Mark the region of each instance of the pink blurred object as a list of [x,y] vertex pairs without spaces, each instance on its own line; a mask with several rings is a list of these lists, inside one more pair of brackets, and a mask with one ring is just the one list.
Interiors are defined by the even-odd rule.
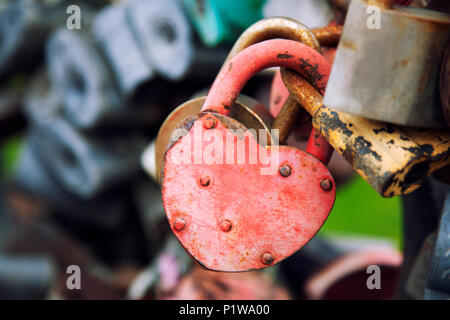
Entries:
[[161,281],[159,286],[161,290],[165,292],[173,290],[176,286],[179,280],[180,274],[180,267],[176,259],[173,255],[169,253],[164,253],[158,260],[158,271],[160,275]]
[[273,280],[267,275],[259,271],[254,271],[242,273],[227,273],[208,271],[196,266],[181,281],[173,295],[170,296],[166,299],[177,300],[270,300],[283,300],[290,299],[288,292],[283,288],[275,284]]
[[[305,285],[304,289],[306,296],[310,299],[334,300],[337,299],[356,299],[360,300],[371,299],[392,299],[394,293],[396,281],[403,258],[399,252],[393,249],[387,248],[375,248],[352,252],[345,254],[326,266],[320,270],[309,279]],[[368,279],[372,273],[367,272],[367,268],[372,265],[380,266],[380,271],[381,289],[368,289],[366,284]]]

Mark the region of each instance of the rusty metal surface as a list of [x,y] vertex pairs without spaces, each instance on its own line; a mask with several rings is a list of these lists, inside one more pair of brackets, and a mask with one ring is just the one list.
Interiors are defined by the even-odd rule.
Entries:
[[[226,72],[225,67],[233,64],[228,64],[236,55],[246,48],[262,41],[277,38],[291,39],[300,42],[313,48],[321,53],[321,49],[316,37],[319,37],[319,43],[328,46],[337,45],[342,31],[342,26],[336,25],[331,25],[321,28],[317,28],[311,31],[301,23],[289,18],[281,18],[275,17],[262,20],[249,27],[239,38],[236,42],[225,61],[223,66],[216,79]],[[295,126],[298,122],[298,118],[306,115],[293,98],[286,102],[287,96],[279,99],[280,108],[284,104],[283,111],[275,120],[271,128],[280,130],[278,139],[280,144],[284,144]],[[319,136],[321,135],[313,129],[308,147],[318,158],[327,164],[332,154],[332,150],[327,144],[326,140]],[[303,124],[307,131],[310,127],[307,122]],[[290,59],[288,55],[284,55],[283,57]],[[280,80],[279,85],[284,86]]]
[[[285,103],[274,121],[271,130],[278,130],[278,143],[282,145],[286,144],[288,137],[298,123],[299,118],[303,110],[293,95],[289,95]],[[307,128],[310,128],[308,143],[306,148],[307,152],[314,156],[326,165],[329,161],[332,155],[333,149],[328,144],[327,140],[314,128],[311,129],[311,125],[307,125]],[[309,116],[306,120],[310,120]],[[304,120],[301,117],[300,120]]]
[[420,146],[419,150],[428,156],[429,162],[429,169],[427,175],[429,175],[435,171],[450,164],[450,131],[446,130],[423,128],[419,129],[406,127],[402,128],[409,138]]
[[[272,83],[270,95],[270,106],[269,104],[270,112],[273,117],[282,116],[280,113],[284,105],[288,103],[287,100],[290,95],[289,91],[286,88],[281,77],[280,69],[278,69],[275,74]],[[298,137],[303,137],[308,136],[311,130],[311,117],[304,109],[297,105],[296,107],[292,106],[288,108],[295,108],[299,110],[297,116],[297,126],[294,131]],[[332,66],[336,49],[331,47],[327,48],[323,48],[323,55],[329,62]],[[288,131],[284,133],[280,132],[280,144],[283,144],[283,141],[288,138],[282,135],[288,135]],[[280,124],[275,120],[271,128],[276,129]]]
[[271,39],[255,44],[241,52],[226,64],[217,77],[211,88],[202,110],[213,110],[221,113],[225,115],[229,113],[230,107],[245,84],[254,74],[264,69],[275,66],[281,66],[290,68],[304,75],[320,93],[324,92],[330,70],[330,66],[326,59],[315,50],[302,43],[296,41],[281,39]]
[[[286,146],[279,146],[279,163],[281,168],[288,166],[290,170],[281,170],[279,174],[269,175],[261,175],[260,169],[264,166],[259,158],[256,164],[218,164],[202,165],[177,163],[173,160],[182,152],[190,149],[194,132],[205,130],[203,120],[208,117],[216,118],[214,131],[218,138],[204,145],[204,149],[214,149],[214,143],[219,140],[228,138],[235,143],[241,139],[246,139],[245,150],[266,148],[270,151],[271,147],[261,146],[250,134],[240,138],[228,129],[246,129],[241,124],[230,118],[216,113],[211,114],[207,113],[191,124],[192,128],[187,135],[178,140],[167,152],[165,158],[162,188],[163,200],[167,216],[173,231],[187,251],[203,266],[209,269],[220,271],[244,271],[263,268],[279,262],[299,249],[317,233],[327,217],[333,205],[335,197],[335,185],[332,177],[323,163],[305,152]],[[236,148],[235,144],[228,146],[223,142],[223,163],[229,147]],[[324,187],[324,180],[329,181],[329,188]],[[194,157],[192,153],[190,163],[194,163]],[[230,229],[223,226],[231,225]]]
[[[378,193],[385,197],[410,193],[418,188],[423,178],[430,174],[431,160],[426,147],[415,142],[400,127],[381,122],[370,120],[327,108],[322,103],[320,94],[306,81],[297,73],[287,69],[282,71],[282,77],[289,91],[296,97],[298,101],[313,117],[313,125],[327,140],[353,167]],[[445,150],[445,145],[440,149]]]
[[311,30],[309,29],[301,23],[293,19],[285,17],[271,17],[258,21],[244,31],[235,43],[223,65],[226,66],[231,59],[244,49],[254,44],[267,40],[278,38],[288,39],[301,42],[320,52],[320,45]]
[[[202,107],[202,111],[209,111],[218,112],[227,116],[232,109],[231,107],[242,88],[253,75],[266,68],[273,66],[282,66],[291,68],[304,75],[320,92],[324,93],[330,68],[330,66],[326,59],[316,51],[302,43],[290,40],[280,39],[275,39],[263,41],[243,50],[230,61],[220,72],[213,84],[206,100]],[[324,138],[320,139],[320,134],[313,129],[311,133],[312,139],[306,151],[319,159],[327,164],[333,151]],[[290,128],[286,127],[287,131],[292,131],[293,121]],[[290,113],[287,109],[293,109],[286,105],[286,113]]]
[[[160,128],[156,141],[155,150],[155,157],[157,181],[160,181],[161,167],[162,160],[167,149],[173,130],[188,117],[195,115],[199,113],[206,97],[198,97],[184,103],[175,109],[166,119]],[[268,130],[271,119],[267,113],[266,108],[254,99],[244,95],[240,95],[233,106],[231,114],[229,116],[238,121],[248,128],[255,129],[258,134],[260,129]]]
[[[257,22],[251,26],[238,38],[224,63],[223,68],[227,65],[228,62],[240,52],[246,48],[261,41],[277,38],[291,39],[303,43],[320,52],[320,45],[316,38],[317,34],[323,42],[332,43],[336,38],[336,34],[340,32],[338,27],[331,27],[319,28],[312,30],[309,29],[301,23],[293,19],[284,17],[271,17]],[[289,94],[285,88],[279,76],[279,82],[281,86],[280,90],[284,89],[286,98],[277,97],[278,104],[276,113],[272,112],[272,106],[271,113],[275,118]],[[288,131],[280,132],[279,143],[284,144],[286,137],[282,136]],[[304,114],[300,107],[292,106],[291,110],[296,109],[299,114]],[[276,122],[274,129],[279,129],[280,122]],[[271,105],[272,105],[273,96],[271,93]]]
[[320,44],[322,46],[330,47],[333,46],[337,46],[338,42],[339,42],[343,27],[342,25],[332,24],[329,25],[324,27],[319,28],[315,28],[311,30],[317,40]]
[[439,71],[444,50],[450,37],[450,15],[425,9],[396,6],[391,10],[381,9],[381,29],[369,29],[365,22],[367,18],[367,1],[353,0],[349,9],[336,56],[336,62],[333,66],[324,100],[325,106],[341,111],[376,120],[384,121],[402,125],[424,127],[443,127],[444,123],[438,95],[435,94],[438,87]]

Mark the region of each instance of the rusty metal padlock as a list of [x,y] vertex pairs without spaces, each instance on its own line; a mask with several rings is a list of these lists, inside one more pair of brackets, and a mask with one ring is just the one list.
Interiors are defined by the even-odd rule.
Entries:
[[[423,9],[393,6],[393,1],[375,1],[353,0],[350,5],[324,100],[325,105],[330,108],[371,119],[384,121],[407,126],[432,127],[441,127],[446,126],[442,113],[437,92],[440,67],[444,50],[450,38],[450,15]],[[379,24],[370,24],[370,18],[376,18],[379,14]],[[384,7],[378,7],[379,13],[370,5],[384,3]]]
[[[315,50],[299,42],[276,39],[255,44],[241,52],[223,67],[211,89],[200,114],[185,120],[177,129],[185,129],[185,133],[172,140],[164,157],[162,177],[162,188],[163,202],[169,222],[174,232],[187,251],[205,268],[220,271],[243,271],[271,266],[295,252],[311,239],[321,227],[331,210],[335,197],[335,188],[332,176],[322,162],[316,158],[326,154],[312,149],[313,155],[289,146],[276,146],[270,141],[270,146],[257,141],[251,133],[246,132],[247,128],[237,121],[227,116],[232,112],[234,102],[242,88],[252,75],[261,70],[273,66],[285,66],[304,74],[319,90],[324,91],[330,67],[325,59]],[[260,155],[253,164],[250,160],[238,163],[233,153],[239,140],[244,143],[245,156],[253,149]],[[217,161],[196,163],[196,155],[216,149]],[[199,137],[203,141],[203,135],[214,135],[213,142],[200,145],[191,152],[192,140]],[[262,159],[261,152],[279,156],[269,169]],[[226,160],[233,149],[232,163]],[[320,150],[329,149],[326,144]],[[218,141],[230,142],[221,145]]]
[[450,132],[444,129],[416,128],[398,126],[353,115],[331,109],[324,106],[322,96],[300,75],[288,69],[282,69],[283,80],[290,92],[313,118],[313,125],[327,140],[353,167],[378,193],[385,197],[407,194],[419,188],[424,179],[436,170],[450,164]]

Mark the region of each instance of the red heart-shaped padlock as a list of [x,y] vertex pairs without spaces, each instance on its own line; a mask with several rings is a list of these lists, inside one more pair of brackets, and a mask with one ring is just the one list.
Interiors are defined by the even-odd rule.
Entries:
[[[209,269],[220,271],[244,271],[266,267],[278,262],[296,252],[318,232],[332,208],[335,197],[335,190],[333,178],[322,162],[305,152],[289,146],[265,147],[259,144],[252,134],[244,133],[245,128],[236,121],[223,115],[205,113],[195,122],[187,135],[184,136],[166,153],[162,188],[163,200],[169,222],[174,232],[184,247],[200,264]],[[213,150],[214,163],[205,164],[195,164],[195,150]],[[245,150],[247,164],[238,164],[237,156],[233,156],[234,164],[229,164],[228,155],[238,149],[239,142],[246,145],[240,150]],[[269,152],[269,156],[275,163],[265,162],[260,158],[253,164],[248,163],[255,152],[260,153],[263,148]],[[196,137],[206,137],[206,131],[212,132],[209,136],[215,138],[198,141]],[[207,129],[213,122],[215,128]],[[262,174],[265,168],[269,174]],[[278,150],[278,157],[273,155]],[[234,141],[227,145],[226,141]],[[203,142],[201,149],[198,144]],[[271,173],[270,166],[274,169]]]
[[270,266],[291,255],[309,241],[320,229],[332,208],[335,197],[335,185],[331,175],[321,160],[328,162],[330,147],[316,131],[311,134],[307,149],[308,153],[298,149],[255,140],[268,136],[250,131],[240,123],[227,116],[238,94],[251,75],[269,66],[283,66],[291,68],[305,75],[320,92],[324,91],[329,72],[329,66],[325,59],[314,50],[298,42],[287,40],[269,40],[252,46],[242,51],[223,68],[216,79],[202,108],[202,113],[187,119],[174,131],[164,158],[162,178],[162,195],[167,217],[174,232],[184,247],[200,264],[209,269],[220,271],[245,271]]

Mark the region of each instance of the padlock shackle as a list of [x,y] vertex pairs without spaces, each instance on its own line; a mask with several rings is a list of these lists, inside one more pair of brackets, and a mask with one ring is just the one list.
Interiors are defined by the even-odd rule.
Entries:
[[[298,21],[287,17],[270,17],[256,22],[245,30],[236,41],[225,60],[222,69],[233,58],[240,52],[250,46],[263,41],[278,38],[293,40],[306,44],[319,52],[321,51],[320,44],[316,38],[314,32]],[[322,30],[318,33],[323,34]]]
[[231,107],[244,86],[250,78],[260,71],[272,67],[286,67],[294,70],[301,74],[323,95],[331,69],[331,67],[328,62],[320,53],[306,45],[296,41],[281,39],[274,39],[257,43],[245,49],[239,53],[220,71],[209,92],[206,100],[202,108],[202,112],[207,111],[218,112],[225,115],[229,115]]
[[314,156],[327,166],[330,160],[334,150],[332,146],[328,142],[324,136],[315,128],[313,127],[310,134],[308,141],[307,146],[305,151],[310,154]]
[[[323,95],[331,67],[326,59],[316,51],[308,46],[297,41],[278,39],[264,41],[253,45],[243,50],[239,53],[226,65],[221,70],[213,84],[201,111],[217,112],[226,115],[230,114],[231,108],[240,92],[249,79],[258,72],[266,68],[278,66],[286,67],[294,70],[305,76],[318,91]],[[320,160],[327,165],[333,150],[323,137],[313,128],[306,151]]]

